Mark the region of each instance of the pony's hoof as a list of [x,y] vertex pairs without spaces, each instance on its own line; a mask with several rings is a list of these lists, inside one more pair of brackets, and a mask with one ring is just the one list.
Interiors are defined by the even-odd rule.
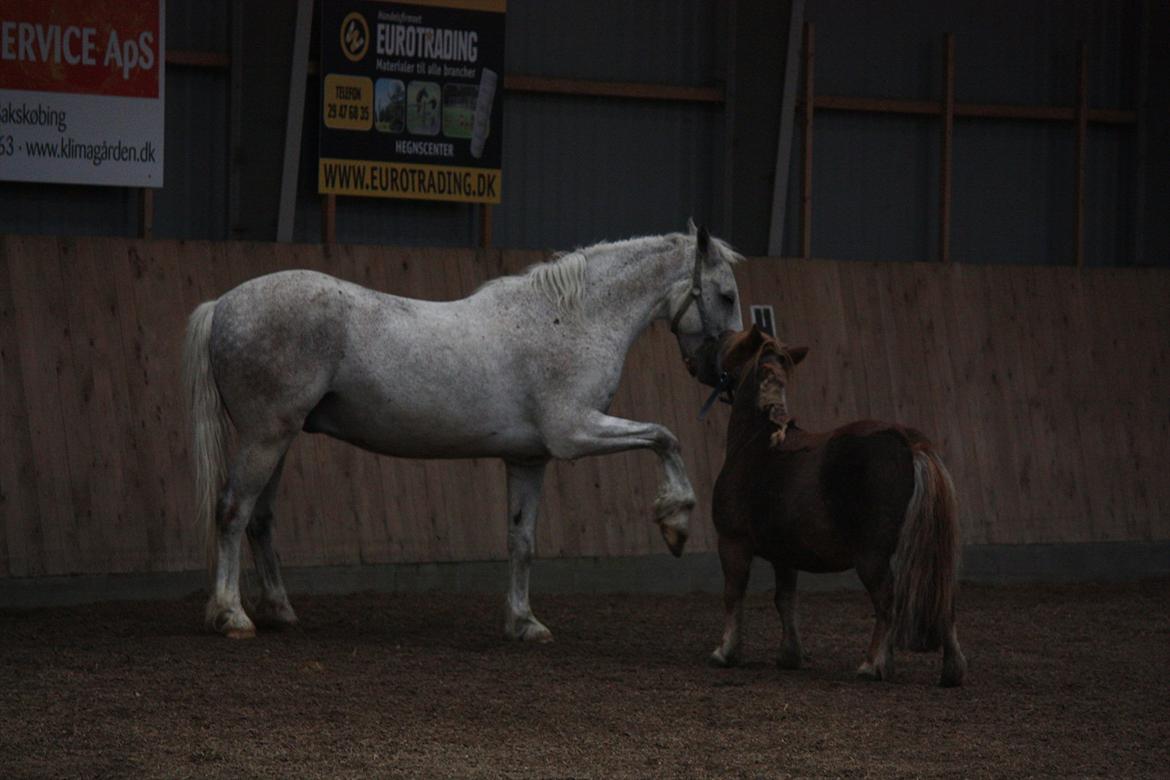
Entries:
[[802,666],[806,656],[799,651],[782,650],[777,659],[777,667],[782,670],[799,670]]
[[279,630],[291,627],[298,623],[298,619],[289,602],[263,601],[253,609],[252,621],[258,626],[266,628]]
[[948,688],[955,687],[960,687],[963,683],[967,666],[966,659],[961,659],[960,661],[950,664],[945,664],[941,676],[939,683],[940,687]]
[[505,637],[511,640],[538,643],[549,643],[553,641],[552,632],[538,620],[533,617],[509,621],[505,629]]
[[730,668],[736,666],[738,662],[738,658],[735,654],[725,655],[722,648],[716,648],[708,657],[707,662],[709,666],[716,668]]

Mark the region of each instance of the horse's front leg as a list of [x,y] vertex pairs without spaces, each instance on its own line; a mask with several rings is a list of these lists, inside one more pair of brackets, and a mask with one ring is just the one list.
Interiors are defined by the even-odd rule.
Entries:
[[548,445],[553,455],[559,458],[570,459],[591,455],[598,455],[643,448],[651,449],[660,457],[664,473],[654,505],[655,520],[669,549],[676,557],[681,555],[689,533],[689,515],[696,502],[695,494],[686,472],[677,438],[666,428],[657,424],[633,421],[607,415],[592,410],[583,416],[584,421],[561,436],[551,436]]
[[552,634],[532,613],[529,602],[529,577],[535,542],[535,530],[546,462],[535,464],[507,463],[507,474],[509,512],[507,537],[510,562],[510,582],[506,608],[505,634],[508,638],[527,641],[548,642],[552,640]]

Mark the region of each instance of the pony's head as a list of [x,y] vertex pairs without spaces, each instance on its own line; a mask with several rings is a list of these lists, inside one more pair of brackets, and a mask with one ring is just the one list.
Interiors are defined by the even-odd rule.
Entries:
[[688,237],[693,240],[693,256],[688,264],[691,271],[689,278],[675,286],[668,301],[671,330],[677,338],[684,362],[689,372],[703,383],[713,387],[719,383],[720,371],[718,363],[719,345],[728,333],[743,329],[737,285],[731,265],[744,259],[722,240],[711,237],[706,228],[697,228],[692,221],[688,221]]
[[766,334],[753,324],[751,329],[733,335],[722,341],[720,366],[731,377],[736,388],[737,408],[747,406],[765,415],[776,428],[769,439],[774,448],[784,441],[788,426],[792,419],[788,410],[786,392],[791,373],[807,354],[807,347],[788,347],[777,339]]

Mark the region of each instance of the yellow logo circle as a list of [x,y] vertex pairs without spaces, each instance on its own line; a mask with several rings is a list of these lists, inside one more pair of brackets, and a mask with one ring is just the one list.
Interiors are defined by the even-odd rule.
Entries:
[[368,49],[369,37],[369,28],[364,16],[358,12],[351,12],[344,19],[341,26],[340,39],[341,49],[346,58],[353,62],[358,62],[364,57]]

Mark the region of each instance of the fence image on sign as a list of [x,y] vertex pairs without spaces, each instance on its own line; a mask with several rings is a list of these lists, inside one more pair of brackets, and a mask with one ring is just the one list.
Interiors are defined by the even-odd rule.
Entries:
[[[523,275],[496,279],[460,301],[434,302],[387,295],[310,270],[287,271],[255,278],[194,309],[188,328],[182,361],[193,429],[200,520],[205,524],[213,576],[206,618],[209,627],[234,638],[254,635],[254,623],[286,625],[297,621],[287,597],[273,543],[273,507],[287,449],[300,431],[323,433],[378,453],[411,458],[499,457],[507,463],[508,542],[511,570],[505,630],[510,638],[543,641],[552,637],[529,608],[528,583],[541,490],[548,461],[648,448],[660,458],[664,474],[654,504],[654,517],[671,552],[680,556],[687,537],[689,516],[696,500],[674,434],[659,424],[635,422],[608,414],[629,346],[653,320],[669,319],[687,365],[701,378],[716,373],[701,363],[718,334],[743,327],[732,263],[740,259],[727,245],[692,225],[689,232],[598,244],[535,266]],[[239,589],[240,545],[246,531],[263,592],[250,617],[242,607]],[[234,452],[228,446],[232,427],[236,432]]]

